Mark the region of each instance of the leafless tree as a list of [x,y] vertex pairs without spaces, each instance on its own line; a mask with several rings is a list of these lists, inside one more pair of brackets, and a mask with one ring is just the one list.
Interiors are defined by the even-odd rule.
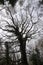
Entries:
[[[4,20],[0,21],[3,22],[3,21],[6,22],[5,28],[4,29],[1,25],[0,28],[1,29],[4,31],[7,31],[7,33],[13,33],[10,35],[6,35],[9,39],[13,36],[14,37],[15,37],[13,42],[18,44],[19,43],[20,43],[20,47],[21,55],[21,59],[22,65],[28,65],[26,53],[26,43],[27,39],[28,41],[33,38],[34,34],[35,34],[39,31],[38,30],[34,30],[33,28],[39,20],[39,16],[38,19],[36,22],[33,22],[33,18],[32,15],[34,8],[33,6],[33,8],[30,14],[30,12],[27,13],[27,10],[26,13],[26,17],[27,18],[23,19],[22,11],[21,14],[21,21],[18,20],[17,15],[16,18],[17,22],[15,21],[13,16],[9,8],[9,7],[4,8],[6,9],[7,14],[9,14],[8,17],[10,14],[10,19],[11,21],[13,23],[9,23],[10,21]],[[27,14],[29,13],[29,15]],[[7,19],[9,20],[9,18]],[[3,10],[3,9],[2,8],[2,10]],[[37,12],[37,14],[38,14],[38,13]],[[29,17],[30,17],[30,18],[29,19]],[[12,34],[13,34],[14,35],[12,35]]]

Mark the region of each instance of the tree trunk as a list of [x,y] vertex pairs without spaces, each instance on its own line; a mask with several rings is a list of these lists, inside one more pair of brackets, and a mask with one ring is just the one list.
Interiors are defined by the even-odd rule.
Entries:
[[21,59],[22,65],[29,65],[27,61],[26,50],[26,43],[23,43],[21,44],[20,45],[21,56]]

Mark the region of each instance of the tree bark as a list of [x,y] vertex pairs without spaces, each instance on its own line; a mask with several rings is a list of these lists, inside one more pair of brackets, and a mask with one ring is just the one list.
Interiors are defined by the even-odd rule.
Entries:
[[20,45],[21,56],[21,59],[22,65],[29,65],[27,61],[26,50],[26,43],[23,43],[21,44]]
[[[16,34],[18,36],[18,39],[20,43],[20,51],[21,51],[21,62],[22,62],[22,65],[28,65],[28,62],[27,62],[27,56],[26,56],[26,38],[23,38],[21,34],[17,29]],[[18,28],[17,28],[18,29]]]

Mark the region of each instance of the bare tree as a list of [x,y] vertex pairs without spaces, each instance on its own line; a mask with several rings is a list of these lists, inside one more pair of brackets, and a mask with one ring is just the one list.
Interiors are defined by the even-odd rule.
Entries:
[[[1,25],[0,29],[2,29],[3,31],[6,31],[13,34],[13,37],[16,37],[14,38],[14,43],[17,43],[17,44],[20,43],[20,51],[21,51],[21,62],[22,62],[22,65],[28,65],[28,62],[27,62],[27,56],[26,56],[26,41],[28,40],[29,41],[30,39],[32,39],[33,35],[37,33],[37,30],[34,30],[33,27],[36,25],[37,22],[38,22],[39,18],[38,19],[36,22],[33,22],[33,19],[32,19],[32,12],[33,12],[34,8],[33,8],[31,13],[29,13],[29,16],[27,15],[27,11],[26,11],[26,17],[24,21],[23,16],[21,12],[21,21],[19,22],[18,18],[16,16],[17,22],[14,20],[14,17],[12,16],[12,14],[10,10],[9,7],[6,8],[6,12],[9,12],[10,15],[10,19],[12,21],[12,24],[11,23],[9,23],[9,21],[6,21],[6,20],[2,20],[7,23],[7,25],[5,25],[5,28],[2,27]],[[12,35],[9,36],[9,35],[6,35],[8,38],[11,38],[12,37]],[[30,19],[29,18],[30,17]],[[20,22],[21,22],[21,23]]]

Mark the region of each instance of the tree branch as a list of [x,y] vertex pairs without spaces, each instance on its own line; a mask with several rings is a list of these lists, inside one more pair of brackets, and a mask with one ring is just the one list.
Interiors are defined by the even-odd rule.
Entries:
[[11,19],[16,29],[16,26],[14,22],[14,19],[8,6],[7,8],[8,10],[12,19]]
[[16,32],[13,30],[4,29],[0,27],[0,29],[4,30],[2,31],[7,31],[12,33]]

